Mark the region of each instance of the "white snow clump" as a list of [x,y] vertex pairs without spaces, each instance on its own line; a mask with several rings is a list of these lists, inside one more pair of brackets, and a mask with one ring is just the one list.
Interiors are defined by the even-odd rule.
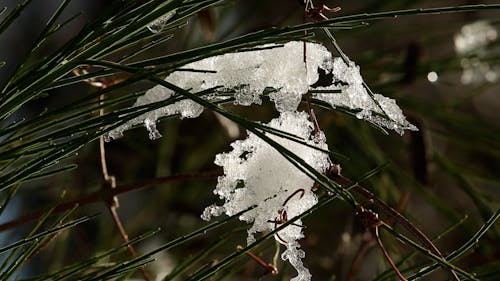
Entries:
[[[304,63],[304,43],[299,41],[293,41],[280,46],[266,45],[254,50],[225,54],[204,59],[185,65],[182,71],[174,72],[164,79],[181,88],[196,92],[222,85],[224,91],[234,91],[235,104],[247,106],[253,104],[262,104],[261,96],[266,88],[272,88],[276,90],[269,95],[279,112],[295,111],[300,103],[302,96],[312,90],[320,90],[324,92],[312,94],[314,98],[327,102],[333,107],[344,107],[357,112],[358,118],[366,120],[380,126],[395,130],[401,134],[405,129],[416,130],[414,126],[409,123],[394,100],[378,95],[370,96],[363,86],[363,81],[358,68],[353,62],[344,63],[341,58],[333,58],[331,53],[322,45],[314,43],[306,43],[306,63]],[[199,116],[203,110],[201,106],[189,100],[182,100],[140,116],[111,131],[107,135],[108,139],[115,139],[121,137],[124,131],[143,123],[148,130],[151,138],[156,138],[160,136],[155,125],[159,117],[180,114],[181,118],[191,118]],[[139,106],[168,99],[177,96],[173,91],[162,86],[155,86],[138,99],[133,106]],[[320,73],[330,81],[320,84],[328,86],[314,86],[320,79]],[[217,96],[207,96],[208,100],[215,101]],[[188,69],[205,70],[200,72],[188,71]],[[323,93],[329,91],[342,91],[339,93]]]
[[[308,119],[308,113],[296,111],[304,94],[311,93],[312,97],[330,104],[333,108],[340,107],[354,111],[357,117],[383,127],[393,129],[402,134],[404,129],[417,130],[407,120],[394,100],[380,95],[367,93],[358,67],[346,58],[335,58],[322,44],[306,43],[306,58],[304,63],[304,42],[288,42],[282,46],[266,45],[250,50],[206,58],[186,65],[166,77],[165,81],[195,93],[221,86],[220,92],[234,95],[235,104],[245,106],[262,103],[261,97],[270,87],[274,90],[268,96],[280,113],[278,118],[271,120],[268,126],[295,135],[307,144],[324,150],[328,149],[324,134],[320,132],[314,132],[314,126]],[[266,142],[249,132],[247,139],[235,141],[231,144],[233,151],[216,155],[215,163],[223,168],[225,174],[218,178],[218,183],[214,191],[224,202],[223,206],[211,205],[204,210],[202,218],[206,220],[224,213],[230,216],[253,207],[255,208],[240,215],[240,220],[253,224],[248,231],[247,244],[255,241],[254,235],[261,232],[272,231],[284,223],[308,210],[319,201],[311,189],[314,181]],[[110,131],[107,135],[108,140],[121,137],[124,131],[141,124],[148,129],[150,138],[155,139],[161,136],[156,127],[157,120],[164,116],[178,115],[182,118],[195,118],[203,112],[202,106],[165,87],[157,85],[136,100],[134,107],[143,106],[153,103],[167,100],[172,102],[167,105],[139,116]],[[305,255],[298,242],[304,236],[300,219],[275,234],[276,240],[286,245],[287,249],[282,255],[282,260],[288,260],[299,274],[292,281],[310,281],[311,275],[301,262]],[[267,136],[295,154],[320,173],[325,173],[332,164],[327,153],[282,137],[267,134]],[[211,94],[202,97],[210,101],[221,100],[221,95]],[[174,14],[165,16],[164,21],[155,24],[162,25]]]
[[[223,168],[225,174],[219,177],[214,193],[226,202],[221,206],[213,205],[206,208],[202,215],[203,219],[208,220],[213,216],[218,216],[223,213],[230,216],[254,206],[255,208],[241,215],[238,219],[254,225],[248,230],[247,244],[255,241],[254,234],[260,232],[271,231],[283,223],[306,211],[317,203],[318,199],[311,189],[314,183],[312,179],[301,171],[271,146],[250,132],[248,138],[244,140],[237,140],[231,144],[233,151],[216,155],[215,163]],[[326,150],[328,149],[323,133],[315,134],[312,123],[308,119],[308,115],[304,112],[288,111],[280,114],[279,118],[273,119],[268,125],[273,128],[295,135],[308,144]],[[276,240],[286,245],[287,249],[282,255],[282,260],[288,260],[299,274],[292,281],[303,281],[310,280],[311,276],[308,269],[304,267],[301,260],[306,255],[300,248],[298,240],[304,237],[300,219],[282,230],[275,236]],[[267,134],[272,139],[301,158],[320,173],[324,173],[329,168],[331,163],[327,154],[321,151],[285,138]]]
[[[363,119],[379,126],[394,130],[402,135],[405,130],[418,130],[415,126],[409,123],[394,100],[379,94],[374,94],[372,98],[363,85],[363,81],[359,69],[351,60],[347,65],[342,58],[337,57],[327,62],[327,67],[323,70],[333,75],[333,80],[331,85],[324,87],[317,87],[313,90],[329,92],[331,93],[317,93],[313,94],[314,98],[327,102],[334,108],[338,107],[342,107],[358,111],[355,116],[359,119]],[[341,89],[341,93],[333,93],[333,91]]]

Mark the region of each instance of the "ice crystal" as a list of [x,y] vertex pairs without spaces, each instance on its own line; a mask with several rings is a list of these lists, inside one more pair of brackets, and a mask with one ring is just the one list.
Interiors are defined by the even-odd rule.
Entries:
[[[225,174],[218,178],[218,182],[214,193],[226,202],[221,206],[213,205],[206,208],[201,218],[206,220],[224,213],[230,216],[254,206],[255,208],[241,215],[238,219],[253,224],[248,231],[247,244],[255,241],[254,234],[266,231],[271,231],[281,224],[280,212],[285,211],[289,220],[306,211],[317,203],[317,197],[311,190],[314,181],[291,163],[275,149],[255,135],[250,133],[247,139],[235,141],[231,145],[232,151],[217,155],[215,163],[223,168]],[[309,144],[322,149],[328,149],[323,133],[313,134],[313,124],[308,120],[308,115],[303,112],[286,111],[280,114],[279,118],[271,120],[269,126],[289,133],[301,138]],[[298,276],[292,280],[310,280],[310,273],[303,265],[301,260],[305,254],[299,247],[298,240],[304,237],[301,219],[279,231],[275,238],[287,246],[287,250],[283,253],[282,258],[289,261],[298,272]],[[301,158],[312,167],[323,174],[331,164],[327,154],[318,150],[285,138],[268,135],[275,141]]]
[[[379,126],[394,130],[401,134],[406,130],[418,130],[415,126],[409,123],[394,100],[378,94],[370,96],[363,84],[363,80],[358,67],[351,60],[347,65],[342,58],[333,58],[325,71],[333,76],[333,83],[329,86],[316,87],[315,90],[327,92],[331,93],[316,93],[312,96],[328,103],[334,108],[341,107],[357,111],[356,117],[360,119],[364,119]],[[335,93],[334,90],[340,89],[341,93]]]
[[153,33],[157,33],[163,31],[166,27],[170,19],[176,14],[176,10],[172,10],[161,17],[157,19],[148,25],[147,28]]
[[300,245],[295,241],[293,241],[287,244],[287,250],[285,250],[281,256],[283,260],[288,260],[291,265],[297,270],[298,274],[297,276],[291,279],[291,281],[306,281],[311,280],[311,275],[308,269],[302,263],[301,259],[305,257],[305,252],[300,249]]
[[[269,96],[279,112],[295,111],[303,96],[311,90],[333,90],[341,93],[315,93],[314,97],[329,103],[333,107],[344,107],[357,112],[357,117],[387,128],[394,129],[400,133],[405,129],[416,130],[414,126],[407,122],[399,107],[391,99],[378,95],[371,96],[366,91],[358,67],[352,62],[345,63],[339,58],[333,58],[331,53],[322,45],[313,43],[306,43],[306,63],[304,63],[304,42],[295,41],[287,43],[282,46],[270,45],[262,46],[257,49],[211,57],[185,65],[182,70],[171,73],[165,80],[176,85],[181,88],[196,92],[219,86],[224,87],[221,91],[234,94],[235,104],[247,106],[253,104],[261,104],[261,97],[267,88],[275,89]],[[155,126],[156,122],[160,117],[178,114],[182,117],[196,117],[203,111],[202,107],[189,100],[183,100],[142,115],[113,130],[108,134],[108,138],[117,138],[122,136],[124,131],[143,123],[150,133],[150,137],[155,138],[159,136]],[[173,91],[162,86],[156,86],[146,92],[144,96],[138,98],[134,106],[140,106],[177,96]],[[331,81],[325,85],[316,86],[321,73],[332,76]],[[207,100],[214,100],[215,96],[207,96]],[[192,69],[202,71],[188,71]]]

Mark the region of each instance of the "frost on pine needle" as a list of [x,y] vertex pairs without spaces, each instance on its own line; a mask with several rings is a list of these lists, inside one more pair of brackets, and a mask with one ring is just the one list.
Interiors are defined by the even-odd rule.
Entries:
[[[208,220],[213,216],[217,216],[223,213],[230,216],[254,206],[255,208],[241,215],[238,219],[253,224],[248,231],[247,244],[255,241],[254,234],[267,231],[271,231],[283,223],[281,214],[285,211],[288,220],[308,210],[318,202],[316,195],[311,191],[314,181],[291,163],[275,149],[255,135],[249,133],[248,139],[236,141],[231,144],[232,151],[217,155],[215,163],[223,168],[225,174],[218,178],[218,184],[213,192],[225,201],[222,206],[213,205],[206,208],[202,215],[203,219]],[[273,128],[295,135],[310,145],[323,149],[328,149],[323,133],[314,134],[312,124],[308,119],[308,115],[303,112],[287,111],[280,114],[279,118],[273,119],[268,125]],[[306,255],[300,248],[298,240],[304,237],[301,220],[298,220],[277,233],[276,240],[286,245],[288,249],[283,253],[282,258],[289,261],[298,272],[298,276],[292,280],[310,280],[310,273],[303,265],[301,259]],[[318,150],[282,137],[266,134],[272,139],[301,158],[320,173],[324,173],[331,164],[327,154]]]
[[[234,94],[235,104],[246,106],[262,103],[261,96],[268,87],[275,90],[268,96],[279,112],[295,111],[304,95],[311,90],[336,91],[341,93],[315,93],[312,97],[329,103],[333,108],[342,107],[357,112],[357,117],[386,128],[393,129],[400,133],[405,129],[416,130],[414,126],[407,122],[399,107],[395,104],[394,100],[378,95],[371,97],[363,86],[363,80],[357,66],[351,61],[348,66],[339,58],[333,58],[331,53],[322,45],[314,43],[306,43],[306,65],[303,60],[304,50],[304,42],[294,41],[281,46],[267,45],[251,50],[211,57],[185,65],[181,70],[172,73],[164,79],[179,87],[195,92],[206,90],[217,86],[222,87],[221,92]],[[124,131],[143,123],[153,139],[160,136],[155,124],[160,117],[178,114],[183,118],[197,117],[203,111],[202,107],[189,100],[182,100],[142,115],[111,131],[108,135],[108,139],[121,137]],[[156,86],[137,99],[135,106],[140,106],[174,97],[180,97],[171,90],[161,86]],[[330,83],[319,87],[315,86],[320,77],[320,72],[332,76]],[[221,98],[216,95],[204,97],[211,101]]]
[[297,241],[293,241],[288,243],[287,248],[282,254],[281,256],[284,261],[288,260],[291,265],[297,270],[298,274],[296,277],[291,279],[291,281],[306,281],[311,280],[311,275],[308,269],[302,263],[301,259],[305,257],[305,252],[300,249],[300,245]]
[[170,19],[176,14],[176,10],[173,10],[165,14],[148,25],[147,28],[153,33],[157,33],[163,31],[166,27]]

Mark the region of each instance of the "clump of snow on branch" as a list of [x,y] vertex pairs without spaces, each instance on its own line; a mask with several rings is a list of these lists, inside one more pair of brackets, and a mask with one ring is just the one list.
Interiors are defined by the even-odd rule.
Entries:
[[500,70],[497,65],[491,65],[488,61],[488,56],[495,56],[488,47],[498,39],[498,32],[495,26],[486,21],[477,21],[473,23],[465,25],[461,28],[460,32],[456,34],[454,39],[455,49],[458,55],[463,56],[460,61],[463,70],[461,78],[461,82],[464,84],[476,84],[484,81],[491,82],[498,82]]
[[[378,94],[370,95],[363,84],[363,80],[360,73],[359,68],[354,62],[350,61],[346,64],[342,58],[337,57],[328,61],[325,70],[327,74],[332,74],[333,80],[331,85],[324,87],[316,87],[314,92],[328,92],[326,93],[317,93],[313,94],[314,98],[327,102],[334,108],[341,107],[357,111],[356,117],[360,119],[364,119],[379,126],[394,130],[401,134],[406,130],[418,130],[415,126],[409,123],[394,100]],[[335,90],[342,90],[336,94]]]
[[[306,64],[303,59],[304,43],[295,41],[280,46],[272,45],[261,46],[257,49],[211,57],[185,65],[181,69],[170,74],[165,80],[191,92],[198,92],[222,85],[222,92],[234,92],[235,104],[245,106],[262,103],[261,97],[265,89],[270,88],[276,90],[269,95],[279,112],[295,111],[300,103],[302,96],[312,90],[323,90],[323,93],[315,93],[312,97],[329,103],[333,107],[343,107],[357,112],[357,116],[375,124],[402,133],[404,129],[417,130],[414,126],[407,122],[400,109],[393,100],[380,95],[369,95],[363,85],[363,81],[358,68],[353,62],[344,63],[340,58],[333,58],[331,53],[322,45],[313,43],[306,43]],[[158,138],[160,134],[156,128],[156,122],[161,117],[179,114],[181,118],[195,118],[203,111],[202,107],[189,100],[181,100],[142,115],[109,132],[108,139],[120,138],[124,131],[143,123],[148,130],[151,138]],[[155,86],[138,99],[133,106],[140,106],[181,96],[162,86]],[[320,71],[333,77],[327,86],[313,87],[320,77]],[[213,95],[204,97],[214,102],[218,97]],[[336,91],[341,93],[324,93],[324,91]]]
[[[203,111],[203,107],[200,105],[188,99],[184,99],[171,104],[148,112],[127,122],[124,124],[112,130],[106,134],[106,140],[115,139],[119,138],[123,136],[123,132],[137,125],[142,124],[145,126],[149,133],[150,139],[156,139],[162,136],[156,128],[156,123],[159,118],[166,116],[178,115],[182,118],[194,118],[199,116]],[[146,94],[137,98],[134,107],[146,105],[153,103],[175,98],[174,92],[162,86],[155,86],[146,92]],[[197,84],[197,82],[188,83],[186,80],[185,85],[189,86],[191,84]]]
[[[244,140],[237,140],[231,144],[232,151],[217,155],[215,163],[223,168],[225,174],[218,178],[218,183],[214,193],[226,202],[221,206],[213,205],[206,208],[201,218],[206,220],[223,213],[230,216],[254,206],[255,208],[241,215],[238,219],[253,224],[248,231],[248,244],[255,241],[254,234],[266,231],[271,231],[283,223],[283,211],[289,220],[309,209],[317,203],[318,199],[311,189],[314,183],[313,179],[301,171],[270,145],[250,132],[248,138]],[[314,133],[313,124],[308,120],[308,116],[305,112],[288,111],[280,114],[279,118],[273,119],[268,125],[273,128],[295,135],[308,144],[324,150],[328,149],[323,133]],[[306,255],[300,248],[298,240],[304,237],[301,219],[279,231],[275,240],[287,245],[287,249],[282,255],[283,259],[289,261],[298,272],[298,276],[292,280],[301,281],[310,280],[311,275],[303,265],[301,259]],[[272,139],[301,158],[320,173],[326,172],[331,163],[327,154],[321,151],[285,138],[267,134]]]

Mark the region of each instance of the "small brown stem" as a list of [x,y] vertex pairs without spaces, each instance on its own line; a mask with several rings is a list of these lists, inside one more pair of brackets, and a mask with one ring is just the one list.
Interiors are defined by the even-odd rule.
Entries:
[[373,235],[376,239],[376,240],[386,259],[389,263],[393,270],[401,281],[407,281],[407,280],[402,274],[397,267],[389,255],[382,242],[379,235],[378,226],[375,226],[373,230]]
[[[128,243],[127,248],[132,257],[136,257],[137,253],[135,249],[132,244],[129,243],[129,239],[125,229],[119,217],[117,210],[117,206],[109,206],[109,210],[113,219],[114,222],[118,229],[123,241],[126,243]],[[144,280],[146,281],[150,281],[149,275],[145,269],[143,265],[138,269],[140,270]]]
[[[115,196],[126,193],[136,191],[153,186],[157,186],[160,184],[175,182],[181,182],[193,180],[199,181],[205,179],[211,180],[223,174],[219,171],[215,172],[210,172],[195,174],[176,175],[163,177],[154,178],[131,184],[118,186],[114,189],[109,191],[101,189],[100,190],[70,201],[56,205],[53,209],[51,215],[58,214],[70,210],[76,205],[83,206],[103,201],[103,198],[108,198],[111,196]],[[0,224],[0,232],[6,231],[38,219],[42,216],[47,213],[47,210],[42,210],[19,217],[16,219]]]
[[369,250],[375,245],[376,245],[376,241],[371,236],[370,238],[363,241],[358,250],[356,255],[351,264],[351,266],[346,280],[349,281],[354,281],[357,273],[361,265],[364,258]]
[[[101,169],[104,180],[107,182],[111,181],[108,171],[106,158],[105,143],[104,138],[102,135],[99,139],[99,143],[100,161]],[[103,94],[99,96],[98,101],[100,106],[102,106],[104,98]],[[100,117],[104,115],[104,108],[100,108],[98,112],[98,114]],[[99,90],[104,90],[108,86],[104,85],[103,85],[97,88],[101,89]],[[115,188],[117,186],[113,186],[113,183],[110,184],[111,188]]]
[[306,96],[307,106],[309,113],[310,119],[312,120],[314,128],[314,132],[316,136],[318,136],[320,132],[320,127],[318,122],[313,108],[311,104],[310,98],[311,94],[307,92]]
[[[409,200],[410,194],[408,191],[404,191],[402,195],[401,195],[395,210],[399,213],[403,213],[404,209],[405,210]],[[396,226],[396,222],[391,218],[390,218],[385,222],[389,225],[394,228]]]
[[[305,67],[307,73],[307,57],[306,43],[304,40],[303,45],[303,60]],[[307,19],[307,16],[306,16],[308,8],[307,9],[308,4],[308,0],[304,0],[304,8],[303,19],[303,23],[306,23]],[[304,37],[306,37],[308,33],[307,34],[307,30],[304,30]]]
[[[360,205],[356,206],[355,211],[355,215],[361,217],[361,221],[365,227],[365,228],[370,230],[370,232],[365,232],[371,234],[368,241],[372,242],[376,241],[384,256],[389,263],[391,267],[401,281],[407,281],[405,277],[401,273],[391,258],[384,246],[380,238],[379,231],[379,226],[385,223],[380,220],[378,214],[371,210],[364,207],[365,203]],[[363,255],[360,255],[356,258],[360,258],[352,264],[356,266],[356,263],[361,263],[361,258],[365,256],[363,251]],[[355,275],[355,271],[351,271],[350,273],[351,280]],[[369,204],[373,204],[373,199],[369,199]],[[354,267],[350,268],[354,270]],[[356,268],[357,272],[357,266]]]
[[287,245],[288,243],[288,241],[284,239],[277,233],[275,233],[276,238],[278,238],[279,242],[284,245]]
[[[272,275],[276,275],[278,274],[278,270],[273,264],[267,263],[261,259],[261,258],[249,251],[247,251],[246,254],[260,265],[269,271]],[[244,249],[245,248],[240,245],[237,245],[237,250],[240,251]]]
[[[309,112],[309,114],[314,126],[314,131],[317,136],[320,132],[320,128],[316,117],[313,109],[311,105],[310,97],[310,93],[306,94],[307,103],[307,107]],[[307,1],[309,0],[304,0],[304,7],[303,20],[304,24],[307,20],[307,17],[309,9],[309,4],[312,8],[313,5],[312,2]],[[303,60],[305,69],[307,74],[308,69],[307,68],[307,52],[306,43],[304,40],[303,45]],[[307,36],[307,30],[304,31],[304,36]]]
[[[388,215],[395,222],[400,224],[417,238],[429,248],[432,253],[440,257],[440,258],[444,258],[442,254],[439,250],[434,244],[420,229],[415,226],[405,217],[395,210],[382,200],[377,197],[371,192],[367,189],[362,186],[358,183],[355,183],[348,179],[344,177],[339,173],[334,173],[330,172],[332,173],[328,173],[328,177],[333,181],[338,184],[344,187],[352,187],[353,191],[359,194],[367,199],[372,199],[374,203]],[[449,272],[450,276],[453,280],[460,280],[455,272],[451,269],[445,266],[442,266],[445,270]]]
[[[111,190],[116,189],[116,184],[115,177],[105,174],[105,169],[103,168],[103,176],[108,179],[103,186],[103,194],[109,195],[102,197],[106,204],[113,220],[119,232],[122,239],[125,243],[129,243],[128,235],[118,214],[117,210],[119,206],[117,197],[112,195]],[[149,281],[150,279],[148,274],[142,265],[139,269],[145,281]],[[135,249],[132,244],[128,244],[127,248],[132,257],[136,257],[137,253]],[[105,162],[106,163],[105,159],[100,163],[104,163],[102,167],[106,167]],[[101,156],[105,155],[101,150]]]
[[[116,188],[116,180],[114,176],[110,176],[108,170],[106,158],[106,154],[104,137],[102,135],[99,139],[99,151],[101,170],[105,183],[102,188],[105,189],[104,194],[108,194],[111,196],[104,198],[109,211],[115,224],[118,229],[124,243],[128,243],[127,248],[132,257],[136,257],[137,253],[133,245],[129,243],[128,235],[118,214],[119,202],[117,197],[112,195],[110,191]],[[145,281],[150,281],[149,275],[146,271],[144,265],[138,268],[141,272]],[[99,95],[99,105],[103,105],[104,95]],[[100,108],[98,113],[100,117],[104,115],[104,108]],[[108,86],[104,82],[99,88],[103,90]]]
[[99,141],[100,160],[100,161],[102,173],[105,181],[108,181],[109,179],[109,175],[107,167],[105,149],[105,142],[103,137],[101,137],[100,136]]
[[299,189],[298,189],[287,197],[283,204],[283,206],[287,206],[286,205],[296,194],[301,193],[299,197],[300,200],[304,195],[305,191],[305,190],[301,188]]

